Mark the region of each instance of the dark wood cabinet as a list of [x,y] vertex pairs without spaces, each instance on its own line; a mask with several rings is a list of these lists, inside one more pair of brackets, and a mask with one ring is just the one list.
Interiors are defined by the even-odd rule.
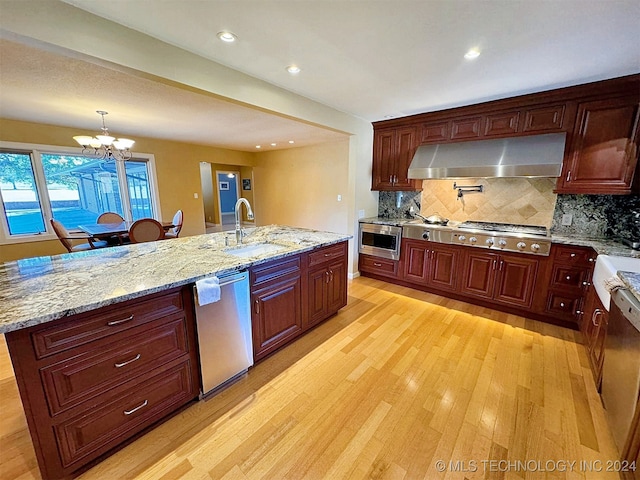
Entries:
[[462,282],[460,289],[461,293],[522,308],[528,308],[532,306],[535,281],[539,262],[537,258],[523,255],[496,254],[470,250],[465,253]]
[[191,291],[185,287],[109,306],[99,310],[8,333],[6,337],[42,476],[46,479],[68,478],[82,471],[88,464],[197,397],[199,391],[198,368]]
[[323,248],[308,254],[308,294],[307,300],[308,308],[308,315],[304,327],[306,329],[324,320],[334,314],[347,303],[347,242]]
[[586,298],[584,304],[584,315],[582,316],[581,329],[591,368],[596,386],[599,390],[601,382],[603,362],[604,358],[604,345],[607,333],[608,319],[608,312],[602,303],[594,287],[592,285],[587,289]]
[[565,160],[561,179],[557,189],[558,193],[595,194],[605,193],[614,194],[631,194],[633,177],[638,159],[638,123],[640,107],[639,94],[630,96],[580,103],[572,139]]
[[298,336],[302,333],[303,323],[302,309],[303,303],[301,257],[299,255],[265,263],[251,268],[250,273],[252,312],[252,330],[254,357],[256,361],[266,356]]
[[457,291],[457,273],[460,267],[459,262],[460,252],[458,248],[420,240],[403,239],[402,248],[402,277],[405,281],[444,290]]
[[399,274],[399,261],[382,258],[368,255],[360,254],[359,257],[359,269],[361,272],[373,274],[375,276],[383,276],[393,278],[397,278]]
[[420,190],[422,181],[407,180],[405,174],[417,145],[566,132],[567,136],[562,174],[556,184],[556,193],[581,194],[630,194],[637,189],[640,182],[635,178],[638,160],[640,93],[640,74],[505,99],[374,123],[374,140],[372,190]]
[[388,129],[374,132],[374,147],[372,173],[372,190],[381,190],[402,191],[421,190],[422,180],[409,180],[408,175],[408,169],[418,144],[416,136],[416,127],[412,126],[395,129]]
[[585,294],[590,283],[596,256],[595,252],[590,247],[584,247],[553,244],[551,251],[547,272],[543,282],[547,286],[543,312],[560,320],[578,324],[583,315]]

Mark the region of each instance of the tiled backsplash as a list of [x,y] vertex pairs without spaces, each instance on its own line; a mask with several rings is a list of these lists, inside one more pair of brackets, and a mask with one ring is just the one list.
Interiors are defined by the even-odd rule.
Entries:
[[551,226],[556,199],[553,189],[555,185],[555,178],[467,178],[455,180],[460,186],[475,185],[483,185],[485,191],[464,194],[462,198],[458,198],[457,191],[453,187],[454,180],[423,180],[423,192],[403,192],[399,208],[396,201],[397,194],[393,192],[380,192],[379,216],[407,216],[409,207],[413,206],[426,216],[437,213],[451,220],[462,221],[469,220]]
[[[485,192],[465,194],[462,199],[457,200],[457,191],[453,189],[453,180],[423,180],[423,192],[380,192],[379,199],[378,215],[382,217],[409,217],[409,209],[413,206],[415,210],[426,216],[437,213],[451,220],[463,221],[470,220],[550,226],[552,233],[590,237],[624,238],[636,241],[640,240],[640,195],[557,195],[553,193],[556,178],[480,178],[456,180],[458,184],[467,185],[482,184]],[[571,226],[562,226],[562,214],[572,214]]]

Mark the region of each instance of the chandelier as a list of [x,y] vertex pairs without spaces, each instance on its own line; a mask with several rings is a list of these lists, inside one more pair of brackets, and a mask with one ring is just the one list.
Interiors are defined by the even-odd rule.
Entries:
[[121,161],[125,161],[131,159],[132,155],[130,149],[136,141],[124,138],[116,138],[109,135],[109,131],[105,124],[104,116],[109,112],[99,110],[95,112],[102,116],[102,133],[94,137],[83,135],[73,137],[74,140],[83,147],[82,153],[85,155],[92,155],[101,159]]

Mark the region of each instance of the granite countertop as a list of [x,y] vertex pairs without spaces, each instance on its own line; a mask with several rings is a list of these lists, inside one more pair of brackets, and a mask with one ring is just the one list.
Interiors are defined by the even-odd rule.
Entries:
[[[244,229],[247,235],[242,242],[246,245],[260,243],[273,243],[284,247],[281,251],[250,257],[240,257],[223,251],[236,246],[233,232],[207,234],[155,242],[128,245],[46,257],[31,258],[0,264],[0,334],[39,324],[194,282],[208,276],[225,274],[246,269],[253,265],[303,252],[350,239],[348,235],[275,225]],[[231,247],[225,247],[225,236],[228,236]]]

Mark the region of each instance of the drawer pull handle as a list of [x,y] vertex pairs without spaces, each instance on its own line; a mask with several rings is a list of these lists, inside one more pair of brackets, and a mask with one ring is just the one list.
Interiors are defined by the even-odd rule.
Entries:
[[142,404],[130,410],[125,410],[123,413],[126,415],[130,415],[134,413],[144,407],[148,405],[148,400],[145,400]]
[[593,258],[589,258],[589,262],[594,262],[595,260]]
[[139,352],[135,357],[130,360],[123,362],[119,363],[115,363],[114,365],[116,368],[120,368],[125,366],[140,359],[141,358],[141,354]]
[[596,321],[597,318],[602,315],[602,311],[599,309],[597,309],[593,312],[592,317],[592,322],[595,327],[599,327],[599,322]]
[[332,255],[328,253],[326,253],[325,252],[324,257],[329,257]]
[[115,321],[108,322],[107,325],[110,326],[114,326],[122,324],[133,320],[134,319],[134,315],[132,314],[127,318]]
[[572,256],[572,258],[576,256],[576,254],[575,253],[571,253],[570,256],[571,258]]
[[255,312],[256,314],[260,314],[260,304],[259,300],[256,299],[254,303],[255,307]]
[[374,262],[374,266],[378,267],[382,267],[382,265],[383,264],[379,263]]

